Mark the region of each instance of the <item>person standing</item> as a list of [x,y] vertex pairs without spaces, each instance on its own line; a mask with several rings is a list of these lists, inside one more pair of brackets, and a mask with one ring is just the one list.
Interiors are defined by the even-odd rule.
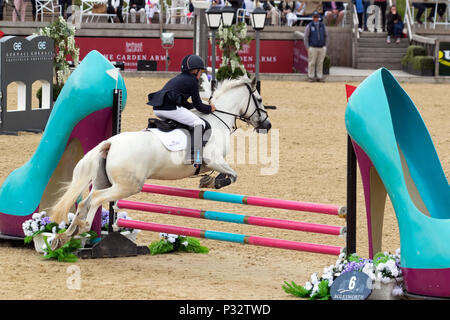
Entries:
[[[125,23],[124,22],[122,14],[123,4],[123,0],[108,0],[107,7],[107,13],[110,14],[116,14],[117,17],[121,23]],[[113,22],[113,18],[111,17],[108,18],[108,23],[112,23]]]
[[305,29],[304,36],[304,42],[305,46],[308,51],[308,81],[312,82],[316,81],[323,82],[323,63],[325,58],[326,52],[326,48],[328,41],[328,35],[327,30],[325,24],[320,21],[320,16],[318,12],[314,11],[312,16],[314,20],[310,22]]
[[129,12],[131,19],[131,23],[136,23],[136,14],[138,13],[140,17],[140,23],[145,23],[146,21],[146,17],[145,4],[146,6],[145,0],[131,0],[129,3]]
[[[378,6],[380,8],[380,12],[382,25],[382,31],[385,32],[386,30],[386,14],[387,4],[386,0],[374,0],[374,4]],[[376,33],[376,28],[375,31]]]
[[14,7],[12,15],[12,21],[15,22],[17,21],[18,15],[19,13],[20,15],[20,21],[23,22],[25,21],[26,9],[27,4],[27,0],[14,0]]

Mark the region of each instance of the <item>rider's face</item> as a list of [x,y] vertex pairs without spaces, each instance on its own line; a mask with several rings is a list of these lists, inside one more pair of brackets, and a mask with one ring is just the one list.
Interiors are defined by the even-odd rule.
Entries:
[[202,74],[202,70],[200,69],[198,69],[197,72],[196,76],[199,81],[200,79]]

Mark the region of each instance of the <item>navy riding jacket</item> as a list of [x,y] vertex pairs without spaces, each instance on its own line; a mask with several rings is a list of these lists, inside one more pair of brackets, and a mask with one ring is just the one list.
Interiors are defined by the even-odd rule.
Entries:
[[[153,106],[153,110],[175,110],[177,106],[184,107],[188,109],[194,108],[205,114],[211,113],[211,106],[203,103],[199,94],[199,84],[195,75],[188,72],[182,72],[167,82],[161,90],[148,95],[148,103],[146,104]],[[187,102],[190,96],[192,100],[192,103]]]

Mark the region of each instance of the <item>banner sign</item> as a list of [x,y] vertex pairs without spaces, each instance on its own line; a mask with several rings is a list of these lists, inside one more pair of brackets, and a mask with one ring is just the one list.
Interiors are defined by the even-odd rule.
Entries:
[[[152,60],[157,62],[157,71],[164,71],[166,63],[166,50],[162,48],[160,38],[106,38],[84,37],[76,37],[76,44],[80,49],[80,60],[92,50],[96,50],[103,54],[109,61],[123,61],[125,65],[125,70],[137,70],[137,60]],[[261,40],[260,51],[260,73],[292,73],[293,53],[293,41],[279,40]],[[168,50],[169,58],[168,71],[180,71],[182,57],[193,52],[193,39],[175,39],[173,48]],[[239,52],[242,61],[247,71],[254,73],[255,71],[256,56],[255,41],[253,40],[249,45],[245,45]],[[221,57],[222,53],[216,45],[216,67],[219,68],[222,62]],[[208,52],[208,65],[211,65],[212,57],[212,50],[210,44]]]
[[293,68],[294,68],[296,72],[303,73],[307,73],[308,71],[308,53],[303,41],[304,40],[295,40],[293,44]]
[[439,75],[442,76],[450,76],[450,42],[440,42],[439,53],[439,58],[438,56],[439,62]]

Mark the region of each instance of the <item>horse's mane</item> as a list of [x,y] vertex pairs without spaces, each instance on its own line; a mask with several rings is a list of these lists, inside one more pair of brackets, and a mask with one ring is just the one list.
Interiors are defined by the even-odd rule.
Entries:
[[216,99],[229,90],[246,84],[251,84],[251,79],[245,76],[235,79],[226,79],[222,82],[218,84],[218,88],[214,91],[212,99]]

